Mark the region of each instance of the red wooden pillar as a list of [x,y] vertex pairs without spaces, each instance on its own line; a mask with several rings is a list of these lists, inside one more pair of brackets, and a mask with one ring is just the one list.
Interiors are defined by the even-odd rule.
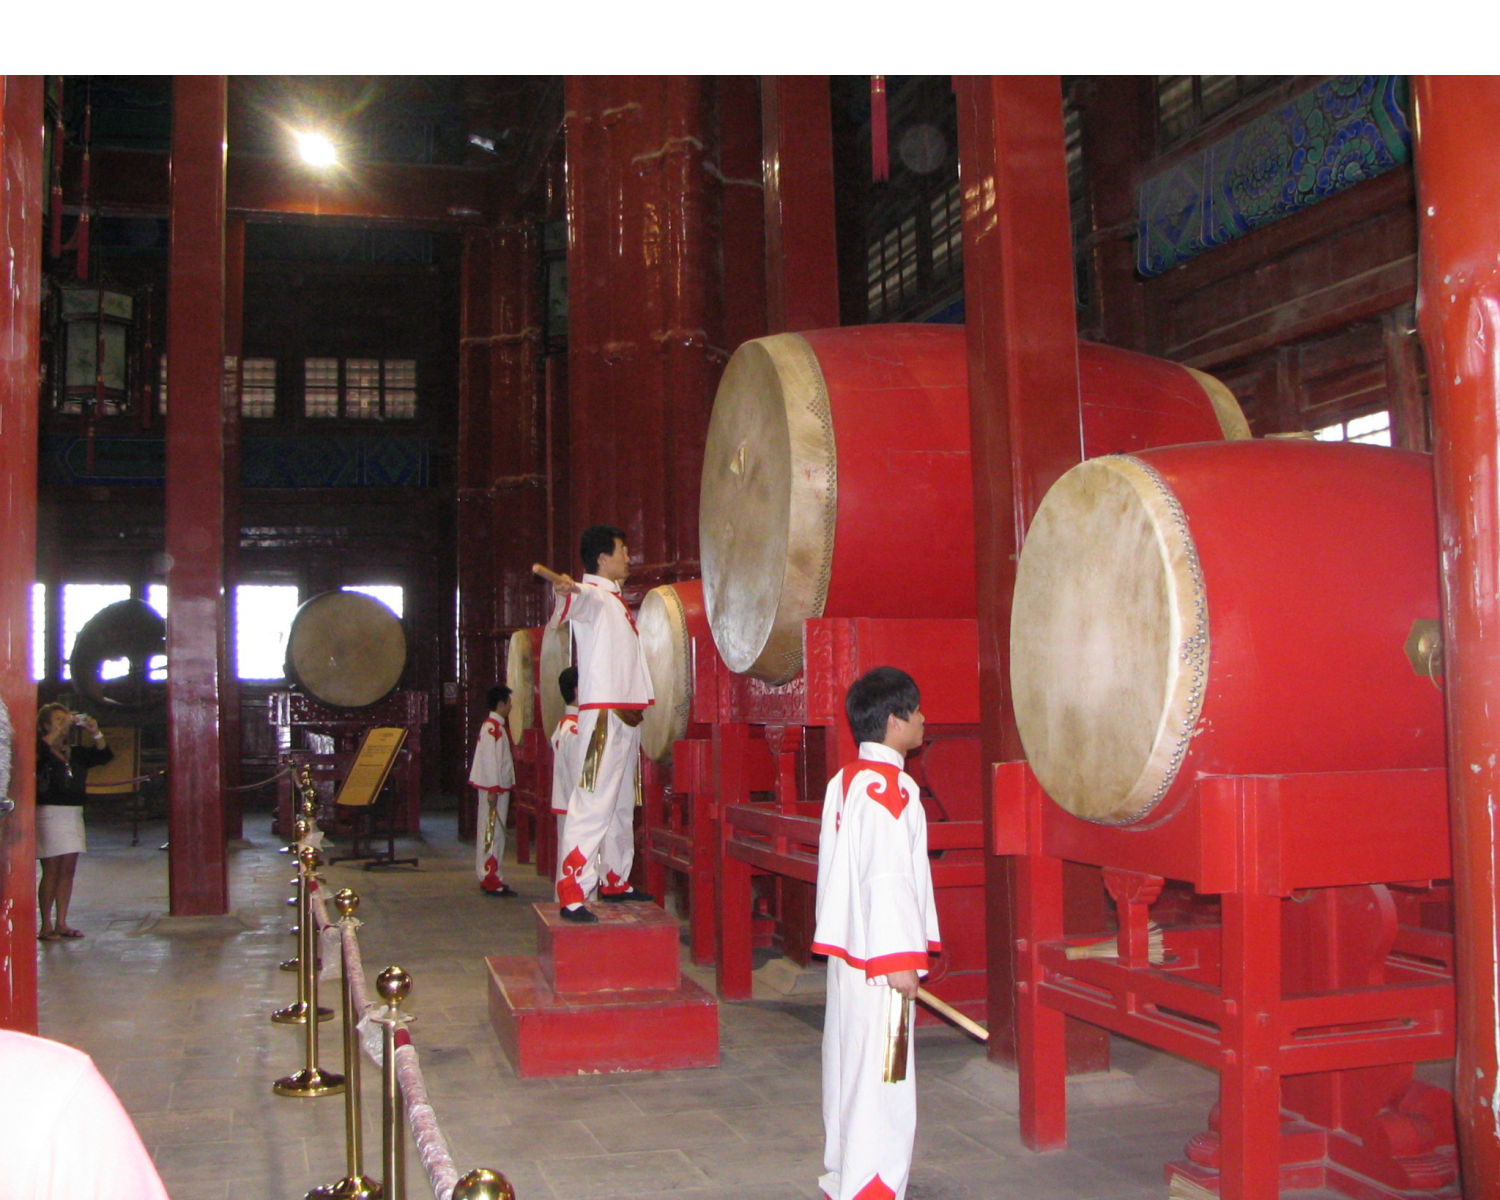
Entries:
[[719,165],[723,181],[721,216],[724,327],[723,350],[730,355],[744,341],[767,334],[766,302],[767,280],[762,124],[759,82],[752,76],[723,76],[718,78]]
[[8,267],[0,277],[0,478],[0,635],[7,652],[0,656],[0,695],[13,727],[9,784],[0,795],[17,801],[14,811],[0,818],[0,1027],[37,1032],[37,1007],[34,795],[36,688],[30,672],[30,604],[36,552],[36,483],[40,286],[40,257],[43,235],[42,210],[43,81],[40,76],[0,75],[0,253]]
[[241,432],[240,425],[242,384],[245,217],[238,215],[226,219],[225,290],[223,428],[224,462],[224,620],[220,623],[219,646],[222,695],[221,771],[224,794],[224,834],[230,839],[243,837],[242,793],[238,790],[241,784],[242,734],[239,685],[234,664],[233,648],[236,608],[233,589],[238,582],[241,472]]
[[1420,329],[1429,364],[1433,405],[1434,459],[1442,566],[1449,777],[1453,848],[1457,1014],[1457,1059],[1455,1094],[1464,1195],[1471,1200],[1492,1200],[1500,1194],[1500,1011],[1495,970],[1500,948],[1500,811],[1500,571],[1500,310],[1500,167],[1490,150],[1500,111],[1500,81],[1493,77],[1424,77],[1416,79],[1417,178],[1420,246]]
[[771,76],[763,79],[761,92],[768,330],[773,333],[834,327],[840,323],[834,197],[832,130],[828,77],[824,76]]
[[632,547],[634,586],[646,587],[696,574],[698,483],[709,409],[721,366],[718,256],[710,230],[716,224],[721,188],[707,168],[714,86],[705,78],[569,77],[565,85],[569,262],[569,351],[568,360],[571,529],[559,531],[562,542],[574,548],[580,530],[603,521],[625,528]]
[[[1024,757],[1009,700],[1009,623],[1016,559],[1028,524],[1049,484],[1082,458],[1070,234],[1060,87],[1057,77],[962,77],[955,80],[958,107],[975,512],[983,754],[989,764]],[[1025,859],[987,858],[990,1058],[1015,1063],[1017,954],[1027,954],[1017,914],[1053,911],[1063,900],[1058,868]],[[1082,1070],[1108,1062],[1103,1031],[1082,1028],[1070,1031],[1071,1062]],[[1034,1131],[1033,1145],[1058,1144],[1061,1128]],[[1041,1052],[1061,1054],[1058,1037],[1042,1038]],[[992,822],[993,796],[986,771],[986,821]],[[1061,1028],[1061,1019],[1043,1013],[1041,1019]]]
[[223,623],[225,492],[223,380],[225,294],[225,199],[226,79],[219,76],[178,76],[174,86],[168,306],[168,390],[170,409],[166,423],[166,550],[168,558],[168,759],[169,763],[170,909],[175,916],[226,913],[228,905],[221,761],[222,704],[220,630]]

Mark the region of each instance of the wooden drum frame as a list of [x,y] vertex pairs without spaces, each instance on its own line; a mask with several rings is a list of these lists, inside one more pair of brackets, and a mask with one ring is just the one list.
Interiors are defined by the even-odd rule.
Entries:
[[1430,459],[1424,455],[1374,446],[1278,440],[1179,446],[1090,460],[1065,473],[1043,498],[1020,555],[1012,610],[1011,673],[1016,720],[1028,760],[1047,794],[1074,817],[1103,824],[1153,824],[1170,817],[1201,774],[1250,776],[1442,767],[1445,753],[1443,695],[1438,685],[1407,658],[1415,622],[1439,618],[1439,566]]

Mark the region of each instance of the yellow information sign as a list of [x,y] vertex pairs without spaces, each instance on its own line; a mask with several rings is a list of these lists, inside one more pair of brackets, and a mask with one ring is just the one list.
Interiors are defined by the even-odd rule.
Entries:
[[336,806],[365,807],[373,805],[386,781],[407,734],[407,729],[398,727],[372,727],[365,732],[354,761],[334,800]]

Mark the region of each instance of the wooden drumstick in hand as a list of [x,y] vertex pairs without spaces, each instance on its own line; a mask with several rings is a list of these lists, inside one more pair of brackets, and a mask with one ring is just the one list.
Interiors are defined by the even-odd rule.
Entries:
[[987,1041],[990,1035],[985,1028],[964,1014],[923,988],[918,988],[917,999],[933,1011],[944,1017],[981,1041]]
[[542,578],[553,585],[559,593],[576,592],[580,590],[579,585],[569,576],[555,572],[541,563],[533,563],[531,569],[533,574]]

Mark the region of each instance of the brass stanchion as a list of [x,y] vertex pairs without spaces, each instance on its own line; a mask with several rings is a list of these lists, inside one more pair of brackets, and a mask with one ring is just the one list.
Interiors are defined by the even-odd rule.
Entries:
[[[360,1053],[354,995],[347,959],[341,956],[342,971],[343,1046],[345,1079],[346,1176],[332,1184],[312,1189],[306,1193],[305,1200],[381,1200],[383,1194],[381,1184],[364,1176],[362,1172],[362,1132],[360,1106]],[[345,888],[334,895],[334,902],[340,915],[340,929],[357,924],[354,918],[360,900],[352,889]]]
[[[314,958],[311,929],[312,917],[306,898],[310,893],[314,872],[320,861],[317,851],[309,846],[303,846],[300,855],[303,866],[303,892],[305,901],[302,913],[300,947],[303,969],[298,974],[307,998],[302,1003],[301,1019],[305,1026],[306,1065],[303,1070],[275,1082],[273,1089],[276,1094],[300,1097],[312,1097],[333,1094],[344,1090],[345,1083],[343,1075],[322,1070],[318,1065],[318,1025],[325,1010],[318,1008],[316,974],[313,968]],[[290,1010],[284,1009],[273,1015],[274,1021]],[[298,1018],[289,1015],[282,1023],[291,1023]],[[308,1014],[314,1014],[316,1019],[308,1019]]]
[[297,974],[298,990],[296,1003],[274,1011],[271,1017],[272,1022],[284,1024],[301,1024],[306,1022],[308,1012],[315,1007],[319,1021],[332,1019],[332,1009],[317,1006],[315,972],[316,955],[314,921],[311,904],[311,897],[315,868],[322,862],[318,853],[312,846],[303,846],[298,853],[302,869],[298,879],[298,901],[299,905]]
[[[294,823],[294,841],[283,848],[284,852],[297,854],[311,827],[308,821],[300,815]],[[294,955],[293,957],[282,961],[278,964],[280,971],[298,971],[300,967],[300,958]],[[300,873],[293,883],[298,890],[286,901],[290,905],[300,906],[300,891],[301,877]],[[291,931],[297,938],[300,951],[300,925],[292,927]]]
[[451,1200],[515,1200],[516,1193],[505,1177],[499,1173],[486,1168],[477,1168],[467,1173],[457,1181],[451,1194]]
[[400,1012],[400,1006],[411,990],[412,982],[408,973],[398,966],[391,966],[381,972],[376,981],[377,991],[389,1006],[383,1021],[382,1156],[386,1200],[405,1200],[404,1175],[405,1139],[397,1127],[402,1118],[399,1089],[394,1055],[398,1033],[407,1022]]

